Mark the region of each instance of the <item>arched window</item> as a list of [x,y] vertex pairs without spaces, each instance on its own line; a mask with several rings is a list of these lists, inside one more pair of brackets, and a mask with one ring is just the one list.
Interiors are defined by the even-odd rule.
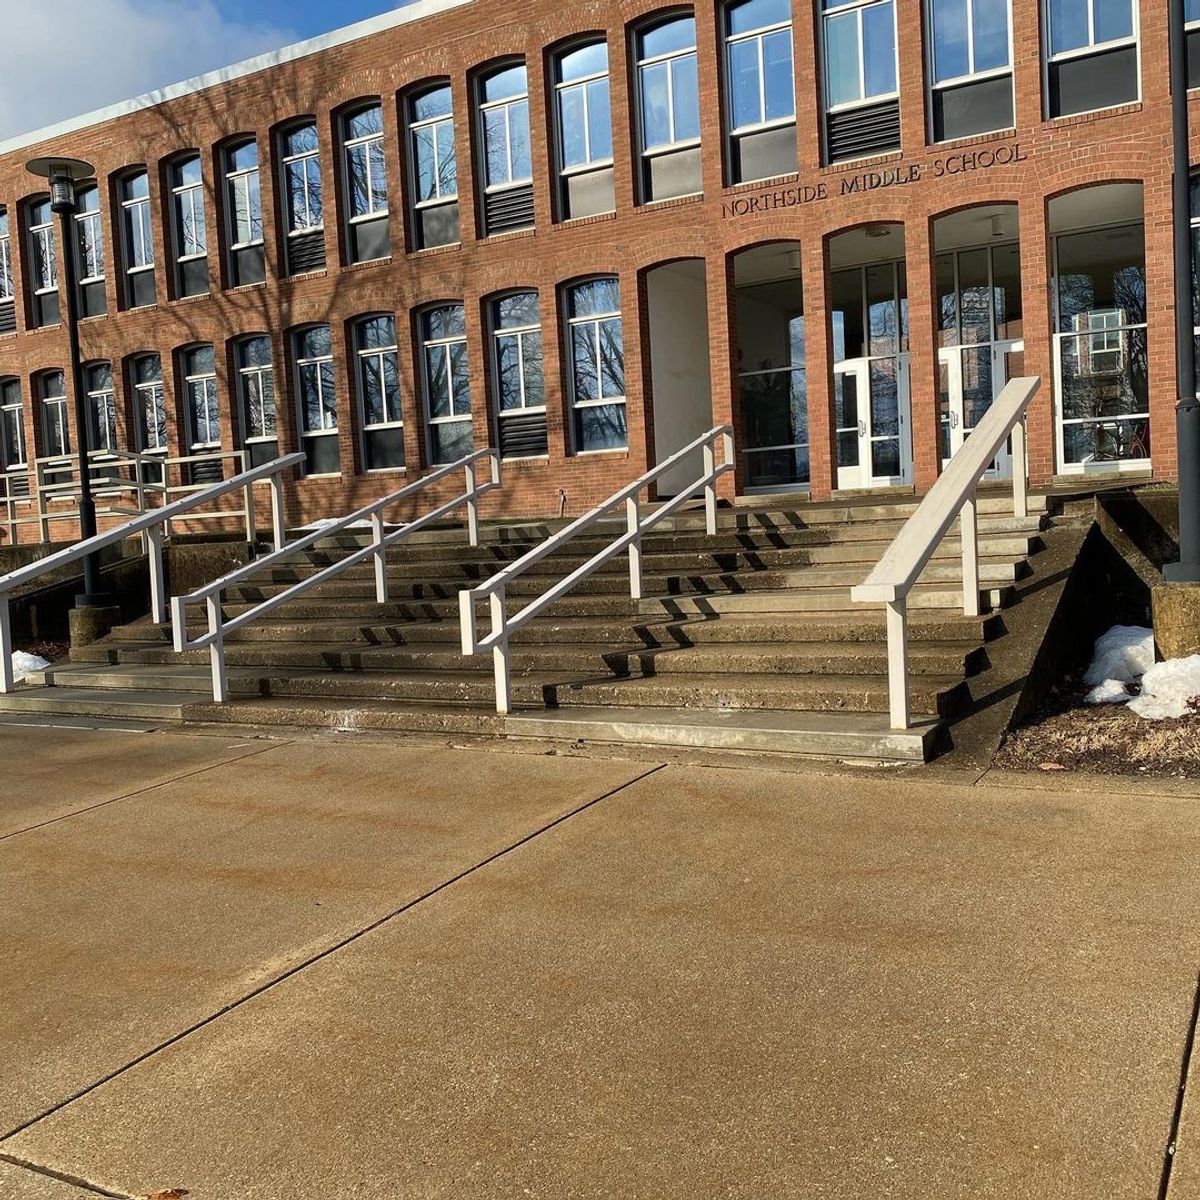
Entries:
[[210,286],[207,259],[207,226],[201,162],[199,155],[192,154],[175,161],[169,171],[172,199],[172,217],[178,294],[183,297],[207,293]]
[[471,384],[465,324],[465,311],[462,303],[451,303],[425,310],[419,316],[423,382],[428,429],[428,451],[431,464],[438,465],[453,462],[471,452],[474,446],[472,421]]
[[673,16],[640,29],[636,36],[642,192],[643,200],[652,201],[699,193],[702,189],[696,23],[691,13]]
[[222,156],[224,166],[230,280],[235,287],[264,282],[265,277],[263,225],[258,145],[254,139],[247,139],[226,147]]
[[293,347],[297,400],[299,407],[302,445],[307,457],[308,474],[333,475],[340,473],[340,458],[338,444],[338,407],[330,326],[316,325],[297,331],[293,336]]
[[284,129],[280,136],[280,155],[284,204],[287,227],[286,258],[288,274],[296,274],[323,269],[325,265],[323,189],[317,128],[314,121],[305,120]]
[[37,381],[38,393],[42,408],[41,417],[43,449],[46,456],[65,456],[71,453],[65,375],[62,370],[56,369],[42,372]]
[[457,163],[451,86],[447,83],[440,83],[417,92],[407,100],[415,249],[424,249],[458,242],[460,237],[459,221]]
[[85,366],[83,373],[89,423],[88,442],[90,450],[106,453],[116,453],[118,446],[116,400],[111,362],[97,362]]
[[16,318],[14,281],[8,210],[0,205],[0,334],[16,332]]
[[548,449],[543,361],[543,341],[538,294],[532,291],[509,294],[493,301],[491,307],[494,395],[500,451],[505,459],[544,456]]
[[354,325],[354,341],[363,434],[364,463],[368,471],[404,468],[405,462],[402,403],[395,318],[391,313],[360,318]]
[[157,353],[139,355],[132,360],[131,373],[135,402],[135,410],[140,442],[140,448],[143,452],[164,453],[168,447],[168,433],[167,412],[161,358]]
[[481,77],[478,86],[480,138],[483,160],[480,173],[484,183],[483,208],[483,232],[488,235],[530,227],[534,222],[534,209],[527,70],[522,61],[500,67]]
[[613,144],[610,99],[608,45],[603,39],[570,46],[555,56],[555,82],[560,209],[564,218],[580,217],[612,211],[615,205],[613,182]]
[[31,294],[33,323],[34,327],[42,327],[55,324],[59,322],[58,270],[54,218],[49,195],[33,197],[26,205],[26,213],[30,269],[28,286]]
[[82,185],[76,193],[75,234],[75,249],[81,317],[101,315],[107,310],[104,285],[106,265],[100,206],[100,195],[98,185],[93,182]]
[[349,110],[342,118],[343,167],[348,227],[347,243],[351,262],[359,262],[386,257],[390,252],[388,221],[388,193],[383,134],[383,113],[378,101]]
[[156,303],[154,244],[150,196],[149,175],[145,170],[137,169],[122,176],[118,186],[122,217],[122,238],[125,273],[125,305],[131,309]]
[[566,291],[566,339],[568,350],[570,394],[574,420],[574,445],[577,453],[583,453],[626,448],[628,444],[626,409],[624,352],[619,281],[614,277],[599,277],[572,285]]
[[221,435],[214,346],[206,344],[189,348],[182,353],[182,368],[192,453],[220,448]]
[[242,417],[242,443],[248,454],[251,466],[257,466],[278,456],[278,441],[275,387],[270,338],[264,335],[253,335],[239,340],[235,347],[238,395]]
[[20,381],[14,378],[0,379],[0,468],[6,471],[23,469],[27,466]]

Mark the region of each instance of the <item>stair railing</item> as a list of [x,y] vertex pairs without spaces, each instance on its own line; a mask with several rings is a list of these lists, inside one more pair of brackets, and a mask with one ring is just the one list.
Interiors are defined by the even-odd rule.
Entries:
[[273,536],[275,547],[282,546],[285,535],[282,477],[289,468],[301,466],[305,459],[304,453],[293,453],[279,458],[188,495],[84,541],[74,544],[0,577],[0,693],[10,693],[15,686],[10,601],[13,591],[54,571],[80,561],[87,556],[134,536],[142,535],[149,561],[151,612],[154,621],[161,624],[167,620],[163,548],[168,539],[171,522],[195,514],[196,510],[238,490],[244,493],[248,527],[254,529],[254,486],[262,482],[270,485]]
[[[229,635],[368,559],[373,559],[377,600],[382,605],[389,599],[386,551],[406,538],[460,508],[466,507],[468,542],[473,547],[479,544],[478,499],[502,484],[499,451],[489,448],[467,455],[346,516],[322,524],[319,528],[288,544],[277,543],[275,551],[185,596],[171,598],[174,651],[209,649],[214,702],[223,703],[230,699],[224,642]],[[367,545],[232,618],[224,617],[222,601],[224,591],[328,538],[369,520],[373,536]],[[465,491],[410,522],[385,531],[384,512],[393,505],[416,496],[434,484],[459,471],[465,472]],[[202,604],[206,607],[207,631],[194,639],[188,636],[188,608]],[[486,459],[491,463],[491,481],[479,483],[479,464]]]
[[974,617],[981,613],[978,538],[978,485],[1011,435],[1012,459],[1013,513],[1018,519],[1028,515],[1026,415],[1029,405],[1041,386],[1041,378],[1017,378],[1007,384],[862,584],[853,587],[850,598],[857,603],[886,603],[886,614],[890,720],[893,730],[906,730],[911,724],[907,640],[907,596],[956,519],[961,525],[964,615]]
[[[644,535],[703,489],[705,500],[706,528],[710,537],[716,533],[717,508],[716,481],[734,468],[733,429],[729,426],[718,426],[656,466],[474,589],[460,591],[460,621],[464,656],[492,651],[498,713],[510,713],[512,706],[511,673],[509,643],[511,636],[611,560],[629,551],[630,598],[640,600],[643,594],[641,541]],[[535,564],[562,549],[573,538],[622,510],[626,516],[626,531],[515,614],[507,613],[506,592],[509,585]],[[641,492],[696,452],[703,454],[703,474],[672,498],[643,515]],[[476,606],[486,600],[490,606],[491,632],[481,639],[478,635]],[[723,463],[716,464],[716,444],[723,443]]]

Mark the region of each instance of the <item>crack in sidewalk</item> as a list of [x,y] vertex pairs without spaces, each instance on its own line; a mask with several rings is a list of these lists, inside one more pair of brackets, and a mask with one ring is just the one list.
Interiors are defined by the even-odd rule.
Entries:
[[1200,974],[1198,974],[1193,996],[1193,1002],[1188,1030],[1183,1049],[1181,1069],[1170,1131],[1164,1153],[1164,1159],[1157,1200],[1167,1200],[1170,1194],[1172,1177],[1186,1105],[1188,1082],[1196,1047],[1198,1021],[1200,1021]]
[[0,1152],[0,1162],[84,1191],[91,1195],[101,1196],[113,1200],[138,1200],[129,1193],[112,1191],[86,1180],[18,1157],[7,1153]]

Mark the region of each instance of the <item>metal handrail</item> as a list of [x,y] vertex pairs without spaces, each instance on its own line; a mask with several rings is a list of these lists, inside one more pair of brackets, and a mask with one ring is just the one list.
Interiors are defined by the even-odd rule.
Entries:
[[[377,601],[382,605],[389,599],[385,551],[410,535],[459,508],[466,506],[469,545],[479,545],[478,498],[501,485],[501,461],[497,450],[489,448],[472,453],[287,545],[277,543],[274,552],[230,573],[185,596],[171,598],[173,642],[176,652],[209,648],[214,701],[224,703],[229,697],[224,645],[226,636],[369,558],[374,558]],[[369,518],[373,534],[371,543],[229,620],[224,619],[221,601],[224,592],[255,574]],[[420,517],[384,533],[384,510],[460,470],[465,471],[466,491]],[[188,606],[204,603],[207,609],[208,631],[193,640],[188,635]],[[491,462],[491,482],[479,485],[477,465],[485,458]]]
[[910,727],[909,678],[907,663],[907,596],[957,518],[961,523],[964,616],[980,616],[977,488],[1008,437],[1012,437],[1013,508],[1016,518],[1028,516],[1026,412],[1041,385],[1041,378],[1016,378],[1006,385],[863,583],[851,589],[851,599],[858,603],[886,603],[890,722],[893,729],[904,730]]
[[[491,650],[493,654],[497,712],[510,713],[512,706],[509,640],[514,633],[612,559],[629,550],[630,598],[641,599],[643,587],[641,541],[644,534],[677,510],[703,488],[705,496],[706,529],[710,537],[716,533],[716,480],[734,469],[733,427],[725,425],[712,429],[616,493],[474,589],[459,591],[462,652],[468,656]],[[512,581],[546,557],[623,506],[626,512],[626,531],[544,593],[529,602],[518,612],[509,616],[506,610],[506,588]],[[645,488],[698,450],[703,453],[704,475],[643,518],[640,495]],[[476,605],[486,599],[490,604],[491,632],[481,640],[478,636]],[[716,465],[716,442],[723,442],[724,462]]]
[[15,685],[12,657],[13,651],[9,598],[14,590],[54,570],[80,561],[89,555],[133,536],[144,535],[150,563],[151,612],[154,620],[160,624],[166,621],[165,585],[163,555],[164,536],[172,521],[189,514],[196,508],[237,490],[244,490],[249,524],[253,527],[253,485],[268,482],[271,488],[273,538],[277,550],[284,541],[284,508],[281,476],[288,468],[301,466],[306,456],[298,451],[240,474],[227,481],[212,484],[204,490],[141,515],[120,526],[63,549],[0,577],[0,694],[12,691]]

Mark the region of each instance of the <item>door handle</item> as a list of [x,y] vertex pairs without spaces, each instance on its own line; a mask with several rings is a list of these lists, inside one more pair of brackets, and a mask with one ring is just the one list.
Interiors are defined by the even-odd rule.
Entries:
[[860,437],[865,437],[867,432],[865,422],[860,420],[858,424],[858,431]]
[[959,425],[959,419],[958,415],[955,411],[951,410],[949,417],[949,423],[952,428],[957,428]]

